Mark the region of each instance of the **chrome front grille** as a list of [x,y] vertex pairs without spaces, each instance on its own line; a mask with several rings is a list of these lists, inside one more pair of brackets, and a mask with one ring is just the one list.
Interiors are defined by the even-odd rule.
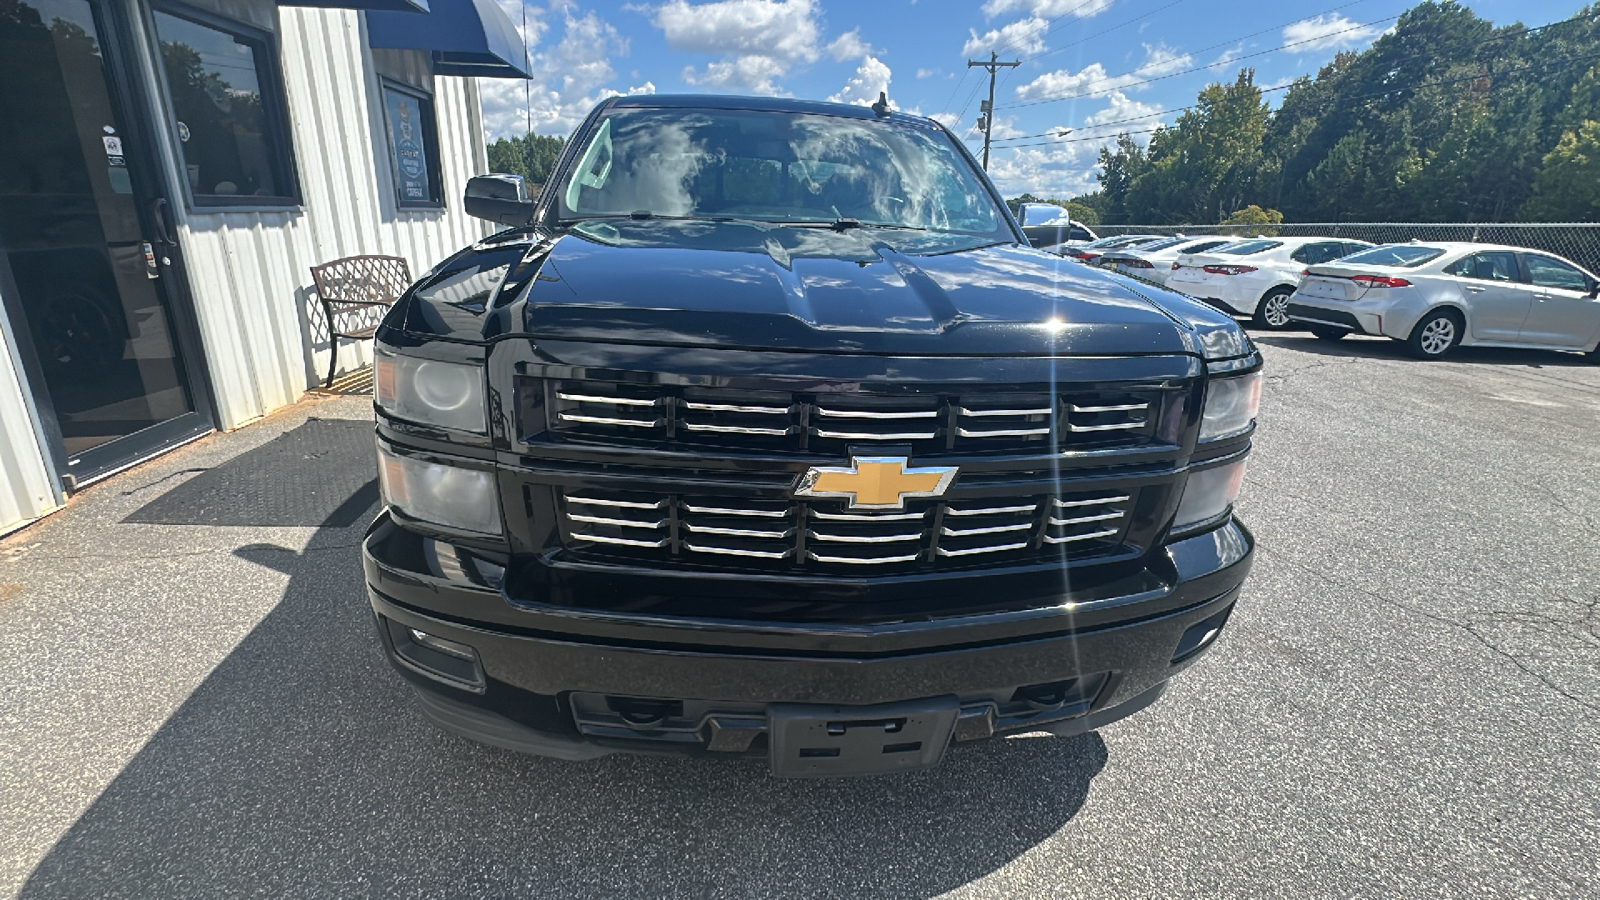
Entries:
[[1030,559],[1114,555],[1123,550],[1137,491],[1100,491],[987,499],[909,501],[904,511],[858,512],[835,500],[798,501],[574,489],[560,492],[563,539],[569,549],[591,556],[681,560],[714,565],[834,571],[893,570],[1024,562]]
[[1158,386],[1092,391],[937,394],[802,393],[591,381],[529,381],[525,393],[542,398],[542,413],[524,406],[525,437],[663,448],[681,447],[775,452],[792,451],[845,455],[850,448],[880,442],[910,447],[916,456],[994,452],[1030,453],[1176,443],[1182,425],[1184,388]]

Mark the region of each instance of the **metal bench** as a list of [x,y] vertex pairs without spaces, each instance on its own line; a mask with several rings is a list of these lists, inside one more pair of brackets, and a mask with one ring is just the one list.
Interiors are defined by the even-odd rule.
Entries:
[[408,263],[398,256],[364,255],[343,258],[311,268],[311,273],[328,325],[330,345],[330,363],[325,386],[331,386],[337,366],[340,340],[361,340],[372,338],[383,316],[373,317],[373,309],[391,307],[411,282]]

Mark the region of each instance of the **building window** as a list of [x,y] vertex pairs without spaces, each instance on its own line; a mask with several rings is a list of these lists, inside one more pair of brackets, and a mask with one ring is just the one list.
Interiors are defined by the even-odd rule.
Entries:
[[386,127],[386,144],[394,179],[397,203],[403,208],[437,208],[442,206],[437,138],[432,97],[418,90],[383,79],[381,83]]
[[270,36],[244,26],[227,23],[199,13],[155,9],[153,18],[162,58],[176,135],[183,158],[189,190],[195,206],[278,206],[298,204],[282,89]]

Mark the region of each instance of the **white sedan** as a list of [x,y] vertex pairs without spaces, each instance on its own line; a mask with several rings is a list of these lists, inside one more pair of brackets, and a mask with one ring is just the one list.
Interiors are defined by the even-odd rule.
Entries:
[[1178,236],[1129,248],[1105,252],[1093,261],[1093,265],[1114,270],[1130,276],[1164,285],[1171,272],[1171,264],[1184,254],[1195,254],[1214,251],[1236,240],[1235,238],[1210,236],[1192,237]]
[[1327,265],[1315,265],[1288,304],[1288,314],[1296,321],[1307,324],[1319,338],[1336,339],[1353,332],[1386,336],[1406,342],[1413,354],[1426,359],[1440,358],[1459,345],[1538,348],[1586,352],[1600,357],[1600,279],[1570,262],[1547,253],[1516,247],[1469,243],[1417,242],[1379,246]]
[[1168,288],[1200,299],[1236,315],[1250,316],[1258,327],[1279,330],[1290,326],[1287,304],[1309,265],[1328,262],[1372,246],[1366,242],[1318,237],[1275,237],[1241,240],[1203,254],[1187,254],[1179,257],[1173,264],[1166,283]]

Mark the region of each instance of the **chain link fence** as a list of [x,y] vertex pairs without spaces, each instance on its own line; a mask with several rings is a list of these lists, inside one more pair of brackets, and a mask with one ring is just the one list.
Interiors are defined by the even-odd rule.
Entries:
[[1455,223],[1288,223],[1276,225],[1231,226],[1150,226],[1146,225],[1094,226],[1095,232],[1103,237],[1131,234],[1266,236],[1347,238],[1377,244],[1423,241],[1477,242],[1515,246],[1546,251],[1573,261],[1591,272],[1600,273],[1600,223],[1553,224]]

